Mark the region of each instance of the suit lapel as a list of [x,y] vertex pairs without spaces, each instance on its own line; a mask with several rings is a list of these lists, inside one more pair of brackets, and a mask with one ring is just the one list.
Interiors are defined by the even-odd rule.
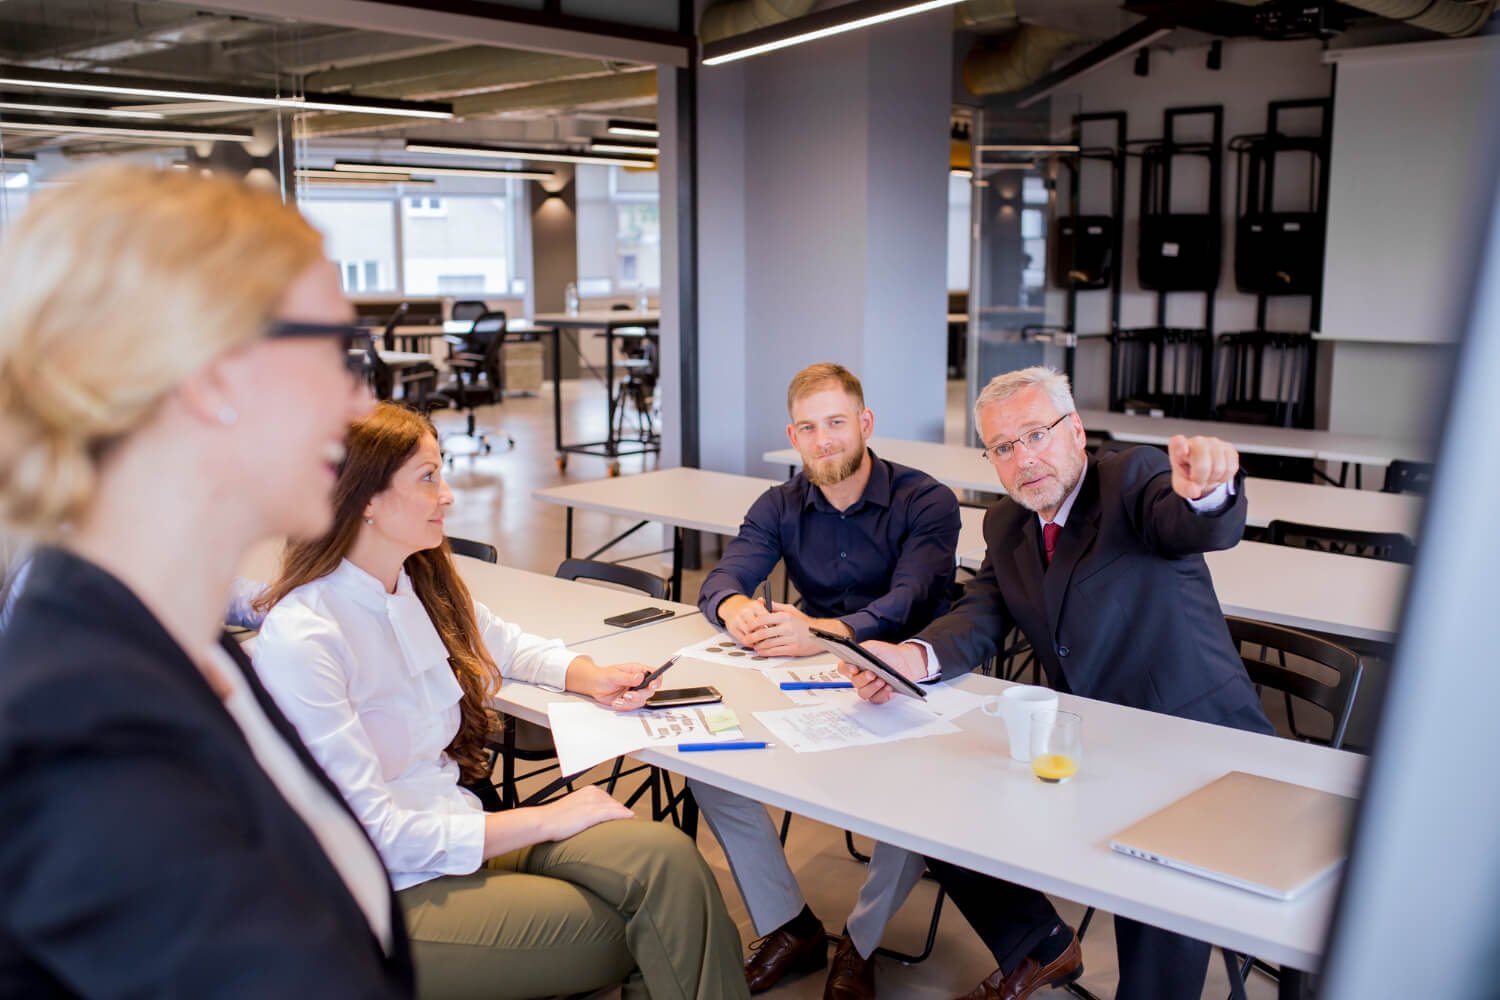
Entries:
[[[1050,632],[1055,640],[1070,579],[1078,564],[1091,548],[1098,534],[1100,515],[1098,475],[1091,462],[1084,472],[1084,481],[1057,542],[1052,562],[1044,574],[1043,583],[1047,621]],[[1028,525],[1034,532],[1038,530],[1034,519]]]
[[1029,606],[1039,608],[1043,606],[1043,565],[1040,553],[1040,532],[1036,516],[1025,510],[1020,540],[1012,552],[1013,562]]

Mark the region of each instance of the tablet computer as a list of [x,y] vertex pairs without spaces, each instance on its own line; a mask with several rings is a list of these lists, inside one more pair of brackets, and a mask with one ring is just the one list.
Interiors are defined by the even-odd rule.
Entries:
[[895,693],[922,700],[926,699],[927,695],[920,685],[904,676],[889,665],[851,639],[813,627],[809,631],[816,641],[828,652],[847,662],[874,673],[888,684]]

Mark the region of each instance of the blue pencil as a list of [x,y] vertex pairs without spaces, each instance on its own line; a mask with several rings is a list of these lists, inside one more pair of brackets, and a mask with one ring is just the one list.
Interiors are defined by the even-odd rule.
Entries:
[[773,748],[775,744],[763,741],[728,741],[724,742],[698,743],[683,743],[676,745],[679,752],[703,752],[723,750],[747,750]]
[[781,690],[788,691],[818,690],[825,689],[850,689],[854,687],[853,683],[849,681],[822,681],[820,682],[781,682],[779,686]]

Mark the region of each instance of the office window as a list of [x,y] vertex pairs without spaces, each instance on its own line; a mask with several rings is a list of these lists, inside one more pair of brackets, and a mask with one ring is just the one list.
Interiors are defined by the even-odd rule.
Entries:
[[948,189],[947,260],[947,286],[950,291],[963,291],[969,289],[970,277],[971,219],[971,178],[950,175]]
[[415,295],[456,293],[505,295],[512,286],[515,241],[509,199],[504,196],[481,196],[409,197],[403,200],[403,244],[404,292]]
[[324,234],[325,252],[339,267],[346,293],[396,292],[396,219],[390,199],[304,198],[299,206],[305,217]]
[[577,195],[577,238],[579,289],[584,296],[659,290],[661,281],[660,247],[661,243],[658,179],[655,171],[632,171],[619,167],[580,166],[576,171]]

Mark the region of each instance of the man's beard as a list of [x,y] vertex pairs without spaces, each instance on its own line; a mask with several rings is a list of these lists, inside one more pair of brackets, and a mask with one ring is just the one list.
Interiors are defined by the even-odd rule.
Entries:
[[809,465],[806,470],[807,476],[811,483],[820,487],[828,487],[833,486],[853,476],[863,464],[866,449],[862,442],[857,451],[848,457],[835,463],[831,460],[820,460]]
[[[1077,484],[1078,478],[1082,475],[1083,469],[1081,463],[1070,482],[1063,478],[1069,470],[1052,467],[1050,471],[1054,474],[1055,488],[1044,496],[1033,493],[1025,494],[1018,489],[1011,494],[1012,498],[1026,509],[1035,513],[1056,509],[1066,498]],[[1025,479],[1025,473],[1020,477]]]

